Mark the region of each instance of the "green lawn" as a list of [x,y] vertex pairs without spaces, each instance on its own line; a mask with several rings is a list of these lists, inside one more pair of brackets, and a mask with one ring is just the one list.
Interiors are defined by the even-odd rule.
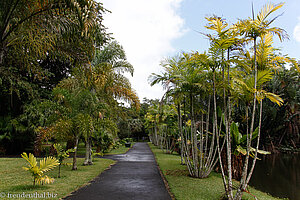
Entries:
[[[124,146],[126,145],[120,145],[119,148],[115,149],[112,149],[108,152],[104,154],[106,155],[121,154],[123,154],[127,152],[130,148],[126,147]],[[131,148],[134,144],[133,142],[131,145]]]
[[[118,148],[114,149],[110,149],[108,152],[104,153],[105,155],[118,154],[123,154],[127,152],[130,148],[125,147],[124,145],[120,145]],[[78,146],[77,155],[84,156],[85,154],[85,144],[83,143],[79,143]],[[92,149],[95,153],[96,151],[96,147],[92,147]],[[133,142],[131,146],[133,146],[134,143]]]
[[[33,179],[30,173],[22,169],[22,165],[27,167],[27,162],[21,158],[0,158],[0,195],[5,194],[7,198],[8,193],[13,194],[22,194],[23,192],[26,194],[33,194],[36,192],[41,195],[46,194],[54,195],[57,194],[57,195],[54,199],[58,199],[64,197],[87,183],[97,176],[115,162],[111,160],[98,158],[94,159],[94,165],[88,166],[83,166],[82,164],[84,160],[83,158],[78,158],[78,170],[74,171],[71,170],[71,166],[62,166],[61,173],[61,178],[56,178],[58,173],[58,167],[51,171],[46,174],[49,176],[55,178],[55,182],[52,184],[37,186],[33,187]],[[0,199],[9,199],[1,196]],[[72,159],[69,159],[69,162],[72,162]]]
[[[81,142],[78,144],[77,155],[84,156],[85,154],[86,148],[85,147],[85,143]],[[92,149],[95,153],[96,151],[96,147],[92,147]]]
[[[33,186],[33,179],[30,173],[22,169],[23,166],[27,168],[27,162],[21,158],[0,158],[0,193],[0,199],[13,199],[7,197],[8,193],[9,194],[23,194],[23,192],[26,194],[35,194],[35,192],[40,195],[47,194],[53,195],[58,194],[54,199],[58,199],[66,196],[75,190],[86,184],[110,166],[116,162],[108,159],[94,158],[94,165],[88,166],[82,166],[84,158],[78,158],[78,170],[74,171],[71,170],[71,166],[61,166],[61,178],[57,178],[58,172],[58,167],[51,171],[46,174],[49,176],[55,178],[55,182],[52,184],[40,186]],[[122,154],[126,153],[130,149],[123,145],[117,149],[113,149],[106,154]],[[80,143],[78,151],[80,155],[85,155],[85,148],[83,143]],[[68,157],[67,162],[72,163],[72,159]],[[3,193],[6,197],[1,196]],[[96,150],[93,148],[94,152]]]
[[[171,192],[172,192],[177,200],[215,200],[220,199],[221,196],[224,195],[224,188],[221,176],[220,174],[214,172],[207,178],[203,179],[199,179],[190,177],[187,169],[185,165],[180,165],[180,156],[173,154],[165,154],[159,149],[153,145],[149,143],[149,145],[155,155],[157,162],[167,181],[170,187]],[[249,189],[252,195],[256,196],[260,200],[274,200],[278,199],[260,191],[254,189],[250,187]],[[251,200],[256,198],[250,195],[245,193],[243,199]]]

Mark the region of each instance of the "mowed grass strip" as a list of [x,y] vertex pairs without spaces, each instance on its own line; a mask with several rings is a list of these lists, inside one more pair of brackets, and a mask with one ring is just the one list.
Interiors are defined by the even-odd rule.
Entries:
[[125,145],[121,145],[117,148],[116,149],[112,149],[108,152],[103,154],[108,155],[123,154],[124,154],[136,143],[131,143],[131,147],[125,147]]
[[[171,191],[174,195],[177,200],[216,200],[221,199],[224,194],[224,188],[222,179],[220,174],[212,172],[208,178],[202,179],[194,178],[190,177],[186,165],[180,165],[180,156],[177,154],[166,154],[162,152],[162,150],[153,145],[153,144],[148,143],[153,152],[156,158],[158,164],[161,170],[169,185]],[[243,198],[245,200],[252,200],[256,199],[251,195],[254,195],[257,199],[262,200],[277,200],[280,198],[275,198],[267,194],[250,187],[248,188],[251,194],[244,193]]]
[[[131,148],[125,147],[124,143],[123,145],[121,145],[117,148],[113,149],[113,148],[109,150],[110,151],[104,153],[104,155],[109,155],[120,154],[124,154]],[[78,156],[85,156],[85,150],[86,152],[85,145],[84,143],[83,143],[79,143],[77,153]],[[95,153],[96,151],[96,147],[92,147],[92,149]],[[133,143],[132,142],[131,147],[135,144]]]
[[[32,194],[36,192],[40,194],[44,193],[57,194],[56,198],[49,198],[52,199],[58,199],[66,196],[72,192],[85,185],[96,177],[111,165],[115,163],[115,161],[107,159],[97,158],[94,159],[94,164],[89,166],[82,166],[84,158],[78,158],[78,170],[74,171],[71,170],[72,166],[61,166],[61,178],[57,178],[58,174],[58,167],[45,174],[51,177],[55,178],[55,182],[52,184],[41,185],[37,186],[33,186],[33,178],[31,174],[27,171],[21,168],[23,167],[27,167],[27,162],[22,158],[0,158],[0,193],[5,194],[22,194],[23,192],[26,194]],[[70,157],[66,162],[72,163],[72,159]],[[1,199],[7,199],[5,198],[0,198]]]

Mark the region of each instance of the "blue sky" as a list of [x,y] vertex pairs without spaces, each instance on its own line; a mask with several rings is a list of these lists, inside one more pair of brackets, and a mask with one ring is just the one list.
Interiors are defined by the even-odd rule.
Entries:
[[[274,4],[282,2],[277,0],[268,1],[262,0],[101,0],[105,8],[109,9],[113,13],[109,13],[104,16],[104,24],[108,27],[108,31],[113,33],[113,37],[124,47],[129,61],[135,68],[134,76],[129,78],[133,87],[137,92],[141,100],[145,97],[150,98],[160,98],[164,92],[160,86],[149,87],[148,78],[151,73],[161,73],[163,70],[160,65],[160,61],[167,57],[172,56],[183,51],[187,52],[194,51],[202,52],[208,49],[209,43],[202,35],[196,32],[207,32],[204,27],[206,23],[205,17],[215,15],[225,18],[230,24],[234,23],[239,19],[244,19],[251,16],[252,2],[256,13],[266,4],[270,2]],[[281,43],[276,38],[274,46],[282,49],[283,53],[300,60],[300,0],[286,0],[284,6],[271,17],[282,14],[272,25],[285,29],[290,36],[290,40],[286,40]]]
[[[228,20],[229,23],[235,23],[239,19],[244,19],[252,15],[252,3],[256,13],[267,3],[270,1],[258,0],[211,0],[207,1],[201,0],[186,0],[181,3],[181,7],[178,11],[179,15],[186,21],[184,27],[190,30],[184,35],[184,36],[173,41],[174,47],[183,51],[196,50],[202,51],[208,48],[208,43],[205,38],[194,31],[206,32],[205,28],[206,22],[205,17],[210,16],[214,14],[218,16],[223,17]],[[293,33],[295,28],[300,21],[298,18],[300,17],[300,0],[289,0],[285,1],[285,5],[272,16],[281,15],[272,25],[280,27],[287,31],[291,39],[281,42],[277,39],[275,39],[276,43],[274,45],[277,47],[281,47],[284,54],[289,54],[289,56],[300,59],[300,41],[298,42],[294,39]],[[270,2],[276,4],[284,1],[272,1]]]

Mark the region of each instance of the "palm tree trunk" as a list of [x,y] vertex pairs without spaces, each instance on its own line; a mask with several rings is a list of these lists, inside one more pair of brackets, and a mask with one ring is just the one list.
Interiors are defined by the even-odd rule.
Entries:
[[91,162],[91,140],[90,142],[91,138],[89,136],[86,141],[86,149],[85,156],[85,160],[83,164],[84,165],[89,165],[93,164]]
[[177,104],[178,121],[178,127],[181,139],[181,153],[180,151],[181,157],[181,165],[185,164],[183,162],[183,155],[184,157],[183,150],[184,152],[183,147],[184,138],[182,128],[182,122],[180,103]]
[[73,163],[72,170],[77,170],[77,151],[79,138],[77,135],[75,141],[75,145],[74,149],[75,149],[73,157]]
[[194,104],[193,93],[190,93],[191,113],[191,135],[192,151],[193,161],[195,174],[198,178],[198,154],[197,139],[195,127],[195,121],[194,108]]
[[204,146],[203,130],[203,123],[204,117],[202,112],[201,115],[201,123],[200,138],[200,159],[199,157],[200,161],[199,170],[200,170],[202,174],[200,175],[201,178],[203,175],[202,171],[203,172],[204,167],[203,166],[203,162],[205,158],[203,157],[204,153],[203,155],[204,149],[203,150]]
[[[228,112],[226,112],[226,105],[224,105],[225,107],[225,117],[226,133],[227,151],[227,156],[228,174],[228,184],[229,192],[230,197],[233,197],[232,182],[232,167],[231,162],[232,164],[231,147],[231,135],[230,131],[231,117],[230,118],[231,112],[231,104],[229,95],[230,77],[230,66],[228,63],[227,74],[227,82],[228,86],[227,97],[228,98],[227,109]],[[227,55],[227,60],[229,60],[230,52],[230,51],[228,48]],[[225,88],[224,89],[225,91]],[[225,99],[225,96],[224,97]],[[225,101],[226,103],[226,100]]]
[[[220,142],[219,141],[220,137],[218,135],[217,138],[217,147],[219,160],[222,176],[224,186],[228,199],[232,199],[229,194],[229,189],[227,185],[226,179],[223,167],[221,156]],[[215,76],[215,71],[213,68],[213,103],[214,111],[213,116],[214,114],[213,130],[213,134],[215,134],[216,130],[215,131],[217,124],[217,112],[216,99]]]
[[260,100],[260,106],[259,123],[258,131],[257,142],[256,147],[255,154],[251,168],[247,178],[246,183],[243,189],[245,190],[250,180],[253,173],[257,158],[257,154],[259,146],[261,131],[262,115],[263,102],[264,101]]
[[[158,146],[158,134],[157,134],[157,124],[156,124],[156,121],[154,122],[154,135],[156,136],[154,138],[155,138],[155,145]],[[156,120],[156,119],[155,119]]]
[[208,101],[208,105],[206,119],[206,130],[205,145],[205,149],[206,149],[204,154],[204,158],[206,158],[208,150],[208,143],[209,129],[210,115],[211,99],[211,95],[209,95]]
[[250,130],[249,134],[247,134],[247,152],[244,165],[241,179],[240,183],[240,187],[239,187],[235,196],[235,199],[239,200],[240,198],[241,200],[242,193],[246,187],[246,179],[248,170],[248,166],[250,154],[250,149],[251,145],[252,135],[254,127],[255,116],[256,104],[256,96],[257,78],[257,72],[256,53],[256,37],[254,37],[254,91],[253,104],[252,117],[251,121]]
[[91,165],[93,164],[92,159],[92,154],[91,156],[92,152],[92,140],[90,137],[89,142],[89,151],[88,164]]

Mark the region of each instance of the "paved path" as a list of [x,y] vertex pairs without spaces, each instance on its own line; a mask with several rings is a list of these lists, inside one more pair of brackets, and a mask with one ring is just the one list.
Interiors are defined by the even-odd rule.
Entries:
[[153,155],[147,143],[136,143],[126,154],[106,156],[104,157],[109,159],[118,160],[117,164],[113,165],[111,169],[105,171],[89,185],[80,189],[65,199],[76,200],[147,200],[171,200],[171,198],[165,187],[164,183],[161,177]]

